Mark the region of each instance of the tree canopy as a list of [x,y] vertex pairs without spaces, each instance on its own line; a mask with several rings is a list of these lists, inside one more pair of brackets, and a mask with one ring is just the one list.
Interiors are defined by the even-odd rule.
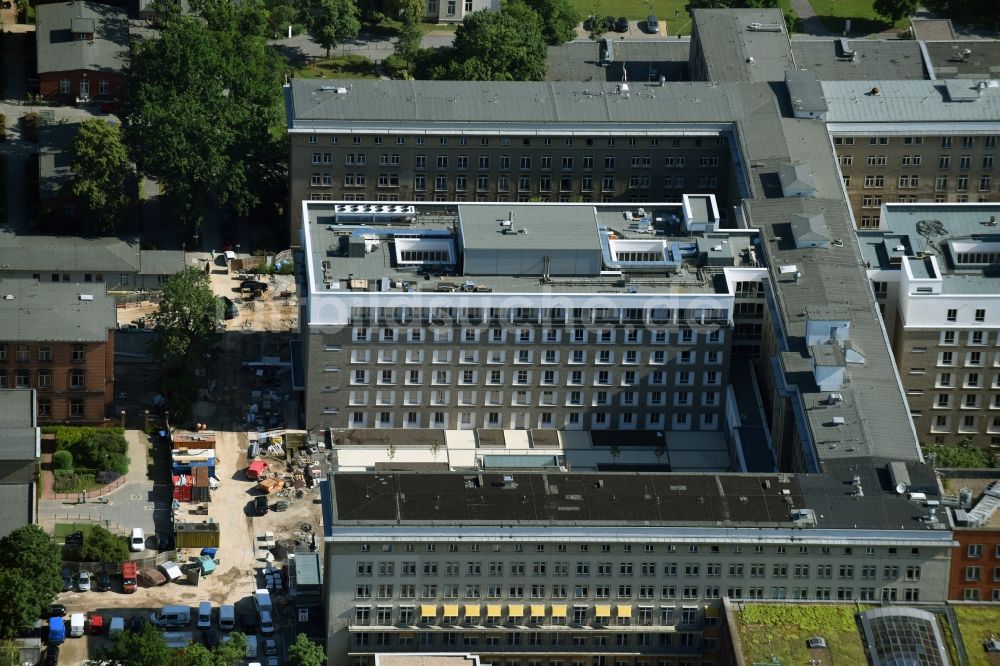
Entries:
[[317,41],[326,51],[329,58],[331,48],[344,41],[357,36],[361,28],[358,4],[353,0],[311,0],[310,11],[313,18],[313,31]]
[[0,638],[10,638],[17,632],[32,625],[43,608],[51,603],[62,588],[60,549],[43,530],[35,525],[28,525],[15,530],[0,540],[0,586],[5,592],[5,601],[0,606]]
[[169,278],[162,288],[159,309],[151,316],[159,336],[158,350],[165,363],[180,363],[202,338],[213,333],[219,318],[219,303],[212,292],[206,274],[193,267],[188,267],[183,271]]
[[544,78],[546,71],[547,48],[541,32],[541,20],[535,12],[524,4],[516,3],[506,6],[500,12],[480,11],[467,15],[457,30],[452,48],[435,51],[423,50],[418,59],[418,72],[421,78],[454,80],[513,81],[536,81]]
[[180,651],[175,650],[167,646],[163,634],[153,627],[146,625],[141,632],[125,632],[119,635],[116,641],[100,651],[97,660],[88,663],[106,666],[232,666],[243,663],[246,647],[245,636],[238,632],[228,634],[229,640],[210,650],[200,643]]
[[125,190],[130,182],[131,169],[121,127],[96,118],[82,122],[70,150],[73,156],[71,180],[68,185],[69,194],[74,197],[77,203],[82,230],[87,233],[108,235],[119,231],[130,198]]
[[229,205],[243,217],[259,203],[263,184],[274,177],[272,128],[280,122],[281,62],[265,42],[266,18],[259,2],[238,3],[233,0],[202,0],[198,4],[205,21],[187,15],[168,18],[158,38],[133,41],[129,70],[129,96],[125,104],[126,138],[139,171],[160,178],[165,203],[174,218],[196,230],[202,222],[202,212],[207,206]]
[[874,0],[873,4],[873,8],[876,13],[888,19],[893,23],[913,14],[917,11],[918,0]]
[[543,37],[548,44],[556,45],[570,41],[576,37],[576,28],[582,17],[569,0],[518,0],[534,11],[540,18]]
[[289,666],[324,666],[327,662],[325,652],[323,648],[312,641],[304,634],[300,632],[288,650],[288,662]]

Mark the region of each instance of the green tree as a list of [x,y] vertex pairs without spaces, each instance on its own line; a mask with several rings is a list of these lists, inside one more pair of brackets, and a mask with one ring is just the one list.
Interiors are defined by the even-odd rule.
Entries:
[[122,226],[124,214],[129,203],[127,186],[130,181],[131,167],[120,126],[96,118],[82,122],[72,143],[71,152],[73,156],[71,180],[68,184],[68,192],[77,201],[84,232],[104,235],[116,233]]
[[288,650],[288,662],[289,666],[323,666],[326,662],[326,656],[323,648],[312,641],[304,634],[300,632]]
[[128,631],[118,635],[117,640],[98,652],[98,659],[88,663],[110,666],[175,666],[174,652],[167,645],[162,633],[150,625],[146,625],[142,631],[134,632]]
[[233,632],[229,634],[229,641],[221,642],[213,651],[213,662],[214,666],[232,666],[243,663],[246,653],[246,638],[244,634],[239,632]]
[[996,462],[993,456],[985,451],[972,445],[970,440],[965,438],[956,445],[932,445],[925,448],[925,456],[932,453],[935,458],[935,467],[942,468],[985,468],[994,467]]
[[43,530],[35,525],[27,525],[11,532],[0,541],[0,588],[6,592],[5,603],[0,606],[0,638],[10,638],[14,633],[31,625],[44,607],[51,603],[62,588],[60,549]]
[[66,470],[71,471],[73,468],[73,456],[69,451],[63,450],[53,452],[52,459],[53,468],[60,470]]
[[262,12],[256,3],[241,11],[234,0],[216,0],[203,10],[208,17],[204,22],[186,15],[170,20],[155,39],[134,40],[129,67],[129,97],[125,103],[126,137],[133,158],[141,172],[160,178],[164,200],[171,216],[190,229],[199,228],[205,207],[228,205],[243,217],[261,202],[261,192],[269,190],[277,168],[271,162],[276,151],[270,130],[280,122],[281,75],[279,57],[266,45]]
[[129,559],[129,551],[124,539],[97,525],[86,535],[82,546],[75,546],[66,548],[66,556],[68,560],[82,562],[119,563]]
[[893,23],[899,22],[898,21],[915,13],[918,5],[918,0],[874,0],[873,4],[873,8],[876,13],[887,18]]
[[195,267],[188,267],[183,271],[169,278],[162,288],[159,308],[152,316],[155,327],[159,335],[158,350],[165,363],[180,363],[200,340],[214,332],[219,317],[218,313],[219,303],[211,290],[207,276]]
[[121,433],[109,430],[96,429],[83,437],[72,449],[73,456],[79,466],[101,471],[112,471],[121,474],[127,473],[129,461],[127,456],[128,442]]
[[534,11],[522,5],[513,5],[498,12],[480,11],[468,15],[456,31],[452,56],[444,69],[444,78],[456,80],[510,81],[537,81],[545,78],[547,49],[541,33],[540,22]]
[[328,58],[332,47],[346,40],[357,36],[361,27],[359,15],[359,8],[354,0],[313,0],[313,29],[317,41],[325,50]]
[[519,0],[534,11],[542,20],[542,35],[546,42],[553,45],[568,42],[576,37],[576,27],[581,21],[580,14],[569,0]]

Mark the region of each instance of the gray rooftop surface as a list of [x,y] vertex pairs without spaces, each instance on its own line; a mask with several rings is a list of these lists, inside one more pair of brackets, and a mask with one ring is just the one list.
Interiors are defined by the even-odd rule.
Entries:
[[[955,269],[947,247],[948,240],[967,240],[974,237],[979,242],[1000,243],[1000,230],[990,220],[1000,220],[1000,204],[887,204],[882,215],[882,229],[875,231],[863,231],[858,233],[862,254],[868,265],[886,270],[900,270],[899,264],[893,265],[892,258],[904,255],[914,258],[917,253],[935,254],[943,278],[942,293],[969,295],[974,294],[1000,294],[1000,280],[993,266]],[[924,265],[916,261],[910,265],[919,270]],[[904,251],[895,250],[903,245]]]
[[[598,230],[597,216],[594,206],[554,205],[544,207],[520,204],[499,204],[495,206],[458,205],[458,219],[465,247],[472,249],[484,248],[531,249],[545,246],[562,249],[599,250],[601,246]],[[512,230],[526,233],[502,233],[501,221],[512,219]]]
[[688,70],[689,40],[628,40],[614,39],[614,49],[615,61],[605,68],[598,63],[598,44],[590,41],[576,41],[548,48],[547,81],[605,81],[615,83],[622,82],[624,66],[629,82],[654,81],[661,74],[669,81],[686,81],[691,79]]
[[[872,80],[868,81],[823,81],[823,87],[829,107],[826,122],[837,123],[955,122],[996,122],[1000,117],[1000,88],[986,88],[980,92],[975,101],[963,102],[950,101],[944,81],[908,81]],[[976,86],[976,80],[964,80],[964,84],[970,89]],[[879,94],[872,94],[873,88],[878,88]]]
[[[962,40],[960,41],[924,42],[936,76],[940,79],[958,78],[969,79],[1000,79],[1000,41],[980,41]],[[963,53],[966,49],[971,52],[967,55]]]
[[35,460],[38,455],[38,446],[35,416],[35,394],[33,390],[13,389],[2,389],[0,393],[0,460]]
[[110,237],[84,238],[73,236],[24,236],[0,231],[0,274],[7,271],[32,272],[85,272],[104,273],[135,272],[139,262],[139,246],[136,241]]
[[[323,262],[329,262],[331,277],[344,285],[349,274],[356,280],[369,280],[369,288],[374,288],[374,281],[383,277],[411,283],[416,291],[436,291],[439,285],[460,286],[464,281],[462,275],[455,273],[418,275],[414,267],[396,266],[392,242],[385,239],[363,257],[348,257],[334,250],[342,233],[368,233],[384,237],[397,233],[444,231],[452,233],[456,222],[456,204],[414,203],[417,208],[415,223],[403,226],[381,225],[371,228],[361,224],[332,225],[332,212],[335,202],[311,202],[308,207],[305,228],[310,235],[314,280],[319,292],[324,292]],[[624,204],[597,205],[598,213],[594,215],[595,204],[549,204],[468,203],[459,205],[467,216],[476,210],[483,233],[473,235],[473,241],[486,248],[504,243],[510,248],[524,247],[530,249],[548,244],[555,248],[566,248],[570,236],[583,248],[594,250],[599,248],[597,224],[615,230],[620,238],[644,240],[687,240],[698,243],[702,237],[640,234],[629,230],[623,211],[637,211],[638,207]],[[477,275],[473,278],[476,285],[500,292],[533,293],[543,291],[563,293],[626,292],[620,278],[595,275],[585,279],[561,280],[557,278],[544,286],[538,276],[501,274]],[[683,271],[677,276],[668,276],[665,269],[662,273],[645,273],[631,287],[637,293],[717,293],[724,286],[708,275],[701,278],[693,271]],[[499,222],[513,209],[516,228],[533,218],[528,234],[499,234]],[[737,264],[741,261],[740,252],[751,243],[746,234],[726,236],[729,254]],[[582,217],[573,216],[551,219],[526,211],[531,208],[541,211],[553,206],[560,209],[582,211]],[[680,214],[680,204],[666,204],[661,207],[646,205],[646,210],[652,218],[668,219],[672,214]],[[462,251],[456,236],[456,252]],[[568,223],[571,232],[563,231]]]
[[[0,338],[8,342],[27,341],[106,342],[108,337],[108,331],[116,327],[116,314],[115,299],[106,294],[103,283],[82,284],[39,282],[29,279],[0,279],[0,280]],[[81,300],[80,295],[91,295],[93,300]]]
[[927,78],[919,43],[912,40],[881,40],[851,39],[848,46],[857,54],[854,60],[842,57],[836,40],[794,39],[790,44],[796,67],[812,70],[820,80],[830,80],[921,80]]
[[35,483],[14,483],[12,484],[0,484],[0,506],[5,507],[0,513],[0,539],[19,528],[35,522],[34,505]]
[[[779,9],[730,9],[724,10],[700,9],[693,12],[703,56],[708,72],[709,80],[718,82],[733,81],[756,82],[783,81],[785,71],[795,68],[791,55],[788,36],[782,13]],[[780,32],[764,31],[753,31],[748,28],[753,23],[781,26]]]
[[80,127],[80,123],[43,123],[39,129],[38,149],[39,155],[39,193],[42,199],[51,199],[60,195],[63,188],[70,180],[73,157],[70,147]]
[[[84,69],[94,71],[121,72],[128,58],[129,38],[126,10],[95,2],[77,1],[39,5],[36,12],[37,40],[37,70],[39,74]],[[95,39],[91,41],[74,38],[71,26],[82,19],[90,19],[96,24]]]
[[633,83],[629,96],[616,94],[616,83],[596,82],[482,82],[460,81],[338,80],[295,78],[285,89],[289,129],[302,131],[331,128],[347,131],[355,127],[433,133],[441,126],[464,128],[472,131],[500,124],[508,131],[519,129],[551,131],[561,124],[570,129],[614,130],[639,132],[673,123],[688,123],[706,127],[728,124],[762,93],[755,87],[736,84],[723,86],[699,82],[670,83],[666,85]]
[[140,256],[139,275],[173,275],[185,269],[185,252],[173,250],[140,250]]

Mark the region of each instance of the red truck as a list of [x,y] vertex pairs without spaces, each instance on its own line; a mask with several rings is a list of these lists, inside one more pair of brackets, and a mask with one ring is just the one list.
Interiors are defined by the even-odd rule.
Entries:
[[124,562],[122,566],[123,592],[126,593],[134,593],[137,588],[137,566],[134,561]]

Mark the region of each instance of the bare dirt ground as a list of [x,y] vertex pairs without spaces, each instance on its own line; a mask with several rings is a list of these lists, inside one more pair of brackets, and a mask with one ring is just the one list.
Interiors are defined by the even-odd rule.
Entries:
[[[141,615],[148,618],[149,614],[165,605],[176,604],[195,606],[201,601],[211,601],[213,605],[236,604],[238,612],[249,608],[251,592],[263,584],[257,573],[265,566],[285,566],[283,561],[271,563],[258,558],[256,536],[272,531],[276,541],[291,547],[297,536],[303,547],[308,547],[309,535],[320,526],[320,507],[311,491],[306,491],[301,498],[285,498],[291,504],[287,511],[270,513],[259,517],[251,515],[250,506],[254,497],[260,493],[255,482],[245,476],[247,439],[246,432],[216,432],[217,449],[216,474],[221,487],[213,492],[208,516],[188,514],[193,504],[183,503],[176,519],[185,521],[213,519],[220,524],[221,543],[217,556],[220,564],[215,572],[201,579],[199,586],[176,582],[153,588],[140,588],[131,595],[116,591],[61,594],[56,602],[66,605],[68,613],[80,612],[127,617]],[[82,664],[87,658],[93,658],[108,639],[101,635],[66,640],[60,656],[60,664]],[[275,597],[279,630],[295,620],[285,609],[290,606],[284,593],[272,593]],[[177,559],[180,564],[198,553],[198,548],[182,551]],[[274,459],[267,459],[275,470],[284,471],[284,464]]]

